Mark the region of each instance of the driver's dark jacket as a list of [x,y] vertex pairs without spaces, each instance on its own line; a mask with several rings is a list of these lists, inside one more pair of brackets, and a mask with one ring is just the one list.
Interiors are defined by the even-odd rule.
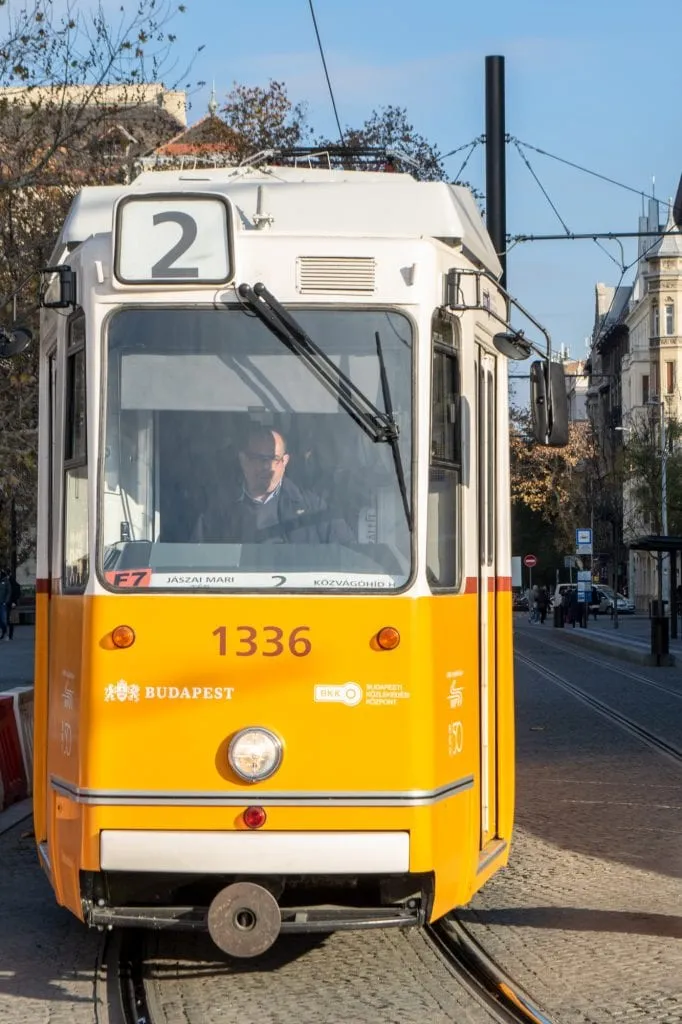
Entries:
[[[301,489],[284,476],[277,494],[259,508],[242,492],[228,500],[222,505],[208,509],[203,513],[195,531],[195,540],[210,543],[282,543],[311,544],[328,543],[351,544],[355,543],[352,533],[344,520],[336,516],[316,494]],[[259,509],[267,510],[267,524],[261,530],[254,526]]]

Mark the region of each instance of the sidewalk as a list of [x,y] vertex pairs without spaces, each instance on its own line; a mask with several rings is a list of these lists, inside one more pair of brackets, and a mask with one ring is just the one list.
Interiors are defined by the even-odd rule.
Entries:
[[14,632],[14,639],[10,642],[0,642],[0,692],[20,685],[33,684],[34,674],[34,658],[35,626],[16,626]]
[[[529,628],[541,628],[556,636],[567,637],[570,642],[580,643],[581,646],[601,651],[615,657],[641,664],[656,664],[655,658],[651,656],[651,619],[645,614],[637,613],[618,616],[618,628],[615,628],[613,620],[609,616],[599,615],[596,621],[591,617],[586,629],[579,626],[566,625],[562,628],[554,628],[550,616],[542,627],[536,625]],[[677,639],[669,638],[669,655],[665,665],[682,665],[682,628],[678,626],[680,634]]]

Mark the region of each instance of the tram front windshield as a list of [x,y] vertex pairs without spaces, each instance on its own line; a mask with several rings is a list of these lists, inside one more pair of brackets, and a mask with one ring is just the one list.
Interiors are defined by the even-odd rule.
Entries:
[[399,431],[397,446],[371,437],[349,414],[347,396],[326,388],[298,355],[248,311],[239,307],[218,309],[126,309],[113,314],[107,324],[106,408],[101,506],[102,569],[106,583],[117,588],[198,589],[395,590],[405,585],[411,575],[412,413],[413,339],[410,321],[399,312],[376,310],[296,310],[297,321],[336,367],[382,413],[390,413]]

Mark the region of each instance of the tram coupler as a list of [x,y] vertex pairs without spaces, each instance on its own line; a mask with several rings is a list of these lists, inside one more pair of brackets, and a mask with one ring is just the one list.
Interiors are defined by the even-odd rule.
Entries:
[[274,944],[281,930],[281,917],[279,905],[273,895],[266,888],[251,882],[237,882],[220,890],[209,906],[207,921],[209,934],[216,945],[224,952],[234,957],[247,958],[258,956],[265,952]]

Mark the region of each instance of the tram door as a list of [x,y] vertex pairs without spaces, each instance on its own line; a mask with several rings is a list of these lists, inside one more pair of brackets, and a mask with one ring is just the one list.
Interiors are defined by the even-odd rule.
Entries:
[[478,583],[479,605],[479,635],[481,762],[480,767],[481,789],[481,847],[495,837],[497,825],[497,755],[496,602],[496,503],[496,359],[479,347],[477,371],[478,492],[479,578]]

